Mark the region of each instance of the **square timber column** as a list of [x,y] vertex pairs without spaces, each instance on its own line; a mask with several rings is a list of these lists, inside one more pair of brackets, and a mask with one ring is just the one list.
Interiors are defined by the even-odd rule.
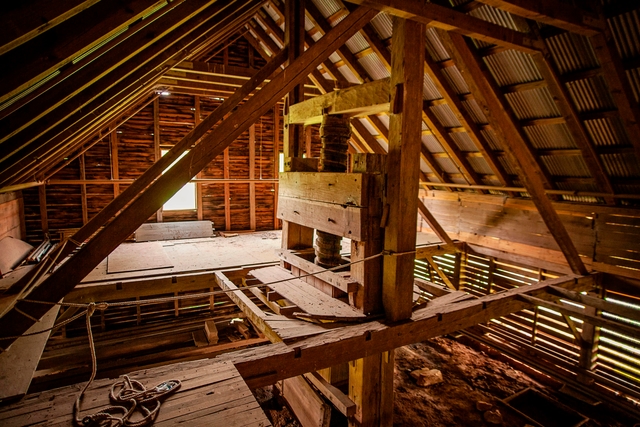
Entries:
[[394,17],[393,24],[391,86],[391,104],[389,134],[389,149],[387,159],[387,182],[385,206],[389,213],[385,229],[384,249],[392,254],[384,256],[383,269],[383,304],[387,320],[396,322],[411,317],[414,274],[414,267],[417,221],[421,139],[423,88],[423,66],[424,60],[425,26],[417,22]]
[[[392,50],[391,101],[389,138],[389,150],[386,161],[387,180],[383,211],[388,211],[384,232],[384,249],[392,253],[383,259],[382,285],[382,304],[387,320],[399,321],[410,318],[412,310],[413,278],[418,208],[417,204],[421,139],[421,121],[425,27],[419,23],[394,17],[393,26]],[[349,419],[349,426],[391,426],[393,421],[393,392],[394,350],[380,354],[376,354],[350,362],[349,383],[349,396],[357,404],[356,415]],[[407,255],[396,255],[407,251]]]
[[[299,171],[300,162],[296,161],[302,158],[304,143],[304,133],[302,125],[288,123],[288,110],[290,105],[296,104],[304,100],[304,84],[299,84],[285,97],[285,110],[283,151],[286,160],[292,159],[288,162],[291,166],[285,169],[288,172]],[[288,48],[288,63],[291,63],[304,52],[305,0],[287,1],[285,5],[285,44]],[[281,248],[286,249],[301,249],[313,246],[313,229],[283,220],[282,227],[282,241]]]

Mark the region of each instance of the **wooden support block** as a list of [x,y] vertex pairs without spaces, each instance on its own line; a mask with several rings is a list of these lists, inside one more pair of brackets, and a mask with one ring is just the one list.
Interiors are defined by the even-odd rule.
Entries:
[[358,241],[366,240],[366,228],[363,219],[367,214],[366,208],[362,208],[335,204],[288,198],[289,197],[279,197],[278,210],[278,218],[301,225]]
[[251,337],[251,333],[249,327],[242,321],[234,321],[233,324],[240,334],[246,339],[250,339]]
[[317,394],[302,376],[290,378],[283,381],[280,386],[282,395],[286,400],[303,427],[328,427],[330,422],[331,408]]
[[215,324],[214,320],[209,320],[205,322],[205,331],[206,337],[209,343],[210,344],[214,344],[218,343],[219,338],[218,337],[218,331]]
[[444,244],[430,245],[416,248],[415,259],[425,259],[434,255],[441,255],[458,253],[463,245],[463,243],[457,243],[452,245]]
[[368,183],[371,177],[367,174],[355,173],[311,172],[289,172],[279,174],[279,197],[285,197],[360,207],[365,207],[369,205],[367,194]]
[[317,158],[286,157],[284,166],[285,172],[318,172],[318,167],[319,159]]
[[345,114],[349,116],[365,116],[389,111],[389,79],[387,78],[328,93],[290,106],[288,117],[289,124],[316,124],[321,123],[323,114]]
[[356,411],[356,404],[346,395],[343,392],[323,378],[320,374],[315,372],[304,374],[304,378],[315,387],[316,387],[318,391],[334,405],[339,412],[348,417],[354,415]]
[[321,267],[296,255],[293,251],[287,250],[278,250],[278,256],[289,264],[298,268],[308,273],[318,273],[313,276],[339,289],[344,292],[349,293],[357,291],[359,285],[355,280],[344,277],[336,273],[330,271],[326,271]]

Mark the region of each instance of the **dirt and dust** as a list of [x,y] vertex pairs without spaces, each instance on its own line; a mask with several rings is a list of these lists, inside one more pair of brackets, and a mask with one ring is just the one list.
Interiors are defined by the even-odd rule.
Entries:
[[[414,344],[397,349],[395,355],[394,406],[394,426],[436,427],[463,426],[486,426],[523,427],[531,423],[525,418],[512,410],[499,401],[528,388],[550,395],[554,393],[553,389],[542,384],[521,371],[450,338],[435,338],[426,342]],[[275,396],[272,387],[256,391],[259,401],[275,427],[293,427],[299,425],[282,400]],[[611,426],[620,427],[634,424],[619,415],[600,407],[585,415],[590,419],[582,425],[586,427]],[[424,368],[440,370],[444,381],[427,387],[419,387],[409,373]]]

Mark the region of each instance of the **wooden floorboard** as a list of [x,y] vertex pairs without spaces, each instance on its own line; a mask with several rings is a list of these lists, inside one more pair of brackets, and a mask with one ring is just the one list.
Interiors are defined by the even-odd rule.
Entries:
[[[246,426],[271,426],[262,410],[238,372],[232,364],[207,361],[195,361],[142,370],[129,374],[130,378],[140,380],[148,389],[166,380],[175,379],[182,381],[182,387],[174,394],[165,399],[154,425],[170,425],[183,424],[192,426],[201,425]],[[72,426],[72,406],[83,383],[27,396],[17,403],[0,408],[0,425],[4,426],[47,425]],[[83,398],[81,415],[92,413],[109,404],[108,394],[113,380],[96,380]]]
[[250,271],[250,273],[264,283],[268,283],[281,280],[287,280],[280,283],[269,285],[267,286],[272,289],[296,305],[307,314],[320,316],[334,316],[338,318],[365,318],[364,314],[359,312],[354,308],[343,302],[328,295],[317,289],[300,279],[295,278],[289,271],[278,266],[274,266]]
[[136,243],[126,244],[122,244],[111,253],[107,258],[107,273],[110,274],[137,271],[151,270],[155,269],[172,268],[173,264],[165,252],[161,242],[151,242],[143,247]]

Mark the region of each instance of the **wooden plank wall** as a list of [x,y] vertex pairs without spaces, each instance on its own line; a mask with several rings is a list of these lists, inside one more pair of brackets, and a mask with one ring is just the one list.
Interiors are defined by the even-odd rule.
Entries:
[[[561,263],[562,258],[552,259],[562,254],[548,251],[559,251],[558,247],[532,203],[527,200],[512,199],[502,196],[495,196],[433,191],[421,191],[421,199],[452,238],[487,247],[557,263]],[[631,274],[640,275],[640,210],[636,209],[559,203],[555,206],[579,253],[587,265],[597,270],[614,273],[623,270]],[[429,231],[428,225],[419,217],[418,230]],[[607,267],[616,267],[615,271]]]
[[7,236],[13,237],[17,239],[24,239],[26,234],[23,211],[23,199],[20,192],[12,192],[10,193],[0,194],[0,240]]
[[[118,171],[120,179],[136,179],[154,162],[153,118],[153,106],[149,105],[116,130]],[[55,237],[60,229],[81,227],[83,223],[82,193],[80,184],[46,185],[46,207],[50,233]],[[170,148],[194,127],[194,96],[173,94],[161,97],[159,102],[160,138],[162,148]],[[255,148],[256,156],[254,175],[256,179],[277,179],[277,165],[274,154],[274,110],[258,120],[255,126]],[[84,154],[86,180],[110,179],[112,175],[112,163],[115,157],[110,147],[110,135],[105,135],[101,140]],[[216,229],[223,230],[228,227],[225,221],[224,183],[204,183],[202,197],[203,219],[213,221]],[[232,184],[228,184],[230,192],[229,204],[231,223],[228,228],[235,230],[245,230],[250,228],[249,183]],[[274,221],[274,199],[277,193],[275,182],[256,183],[256,230],[272,229]],[[245,132],[229,148],[229,179],[249,179],[249,133]],[[38,188],[24,190],[25,210],[28,240],[34,242],[42,240],[40,208]],[[86,185],[86,207],[89,219],[114,198],[114,184],[90,184]],[[77,159],[54,175],[52,180],[79,180],[81,175],[81,161]],[[201,178],[208,179],[224,179],[224,167],[223,156],[219,156],[204,169]],[[163,211],[163,221],[175,221],[196,220],[198,214],[194,211]],[[200,101],[202,118],[220,104],[220,100],[202,97]],[[120,182],[118,191],[123,191],[129,184]],[[156,222],[155,214],[148,222]]]

